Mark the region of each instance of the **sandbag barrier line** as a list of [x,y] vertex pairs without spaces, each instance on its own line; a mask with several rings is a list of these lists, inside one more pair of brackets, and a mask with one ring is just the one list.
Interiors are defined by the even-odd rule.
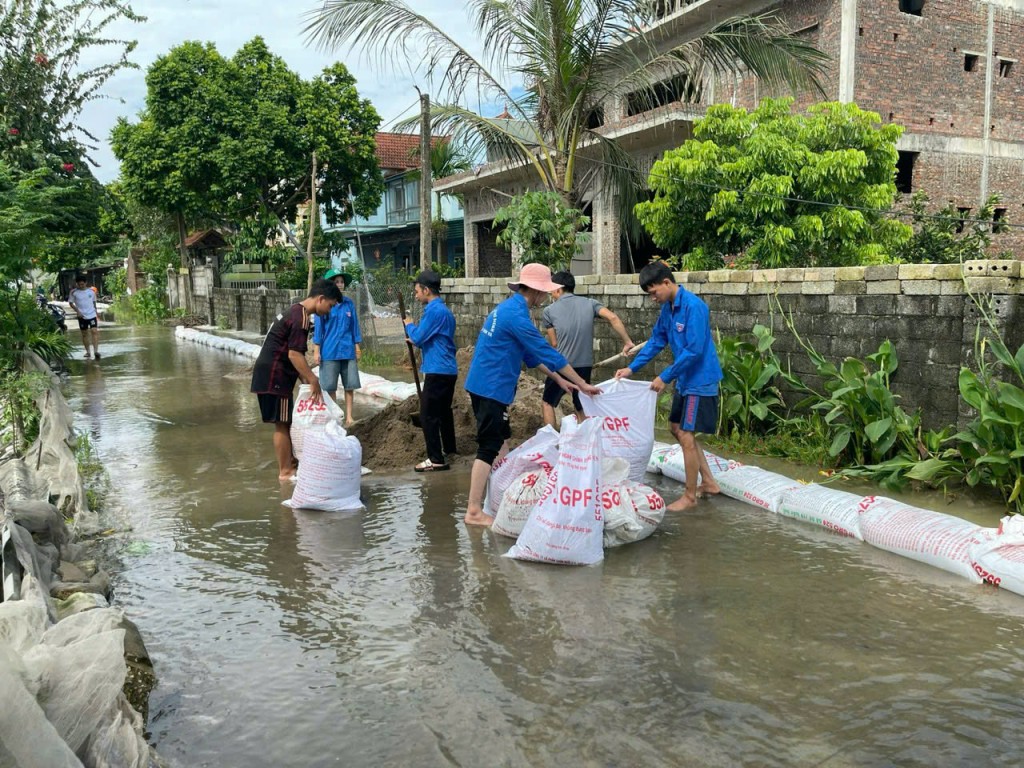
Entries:
[[[705,452],[710,469],[723,494],[766,511],[823,527],[838,534],[863,541],[877,548],[921,562],[961,576],[977,584],[985,583],[1024,596],[1024,515],[1003,517],[998,528],[987,528],[958,517],[917,507],[883,496],[862,496],[815,483],[806,483],[751,465],[746,465]],[[681,482],[686,481],[681,449],[671,444],[655,443],[647,471]]]
[[[178,325],[175,330],[175,337],[180,340],[188,341],[213,348],[231,352],[253,361],[258,357],[261,347],[245,341],[204,332]],[[360,393],[367,396],[376,397],[391,402],[402,402],[416,394],[415,385],[411,383],[390,381],[380,376],[360,371]]]

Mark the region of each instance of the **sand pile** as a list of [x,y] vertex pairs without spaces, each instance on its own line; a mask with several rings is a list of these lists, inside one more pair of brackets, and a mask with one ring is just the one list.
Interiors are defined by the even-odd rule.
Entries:
[[[414,416],[418,416],[420,406],[417,398],[413,397],[401,403],[392,404],[374,415],[356,422],[348,431],[362,443],[364,465],[375,471],[410,469],[427,455],[422,431],[413,421]],[[463,386],[472,356],[473,347],[459,349],[456,355],[459,375],[452,407],[454,419],[458,455],[466,461],[472,460],[476,452],[476,424],[469,397]],[[516,400],[510,410],[513,446],[533,435],[543,426],[541,409],[542,381],[524,372],[520,379]],[[562,413],[571,413],[571,399],[567,396],[562,399]]]

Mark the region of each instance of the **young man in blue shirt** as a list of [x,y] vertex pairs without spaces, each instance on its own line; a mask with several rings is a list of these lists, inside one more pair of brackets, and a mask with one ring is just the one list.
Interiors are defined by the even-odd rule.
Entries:
[[464,521],[468,524],[489,526],[494,520],[483,512],[484,493],[493,462],[507,450],[507,442],[511,435],[508,408],[514,400],[523,361],[552,378],[568,393],[578,389],[590,395],[599,394],[601,390],[587,383],[543,337],[531,319],[529,310],[540,305],[549,293],[560,287],[551,281],[550,268],[534,263],[523,266],[517,281],[507,284],[513,295],[499,304],[486,318],[479,334],[465,385],[470,395],[477,426],[478,451],[471,472],[470,489]]
[[454,454],[456,450],[454,419],[451,407],[457,379],[457,370],[455,354],[455,317],[439,295],[441,290],[441,277],[433,270],[422,270],[414,282],[414,298],[425,307],[420,322],[415,324],[409,317],[404,320],[409,339],[422,350],[421,370],[424,375],[421,396],[420,418],[427,449],[427,459],[414,467],[416,472],[441,471],[450,469],[444,454]]
[[[616,378],[629,377],[651,360],[668,344],[673,352],[674,361],[651,382],[651,389],[660,393],[670,383],[675,382],[675,391],[669,420],[672,433],[682,448],[685,464],[686,488],[683,495],[666,508],[672,511],[683,511],[696,505],[698,495],[718,494],[720,490],[711,473],[696,433],[712,434],[717,430],[719,381],[723,378],[711,332],[708,306],[698,297],[676,284],[671,270],[662,262],[654,262],[642,268],[639,275],[640,288],[662,307],[650,339],[641,350],[632,364],[615,372]],[[698,486],[698,474],[702,482]]]
[[[354,302],[342,293],[342,299],[333,307],[328,318],[319,318],[315,324],[313,336],[313,365],[320,365],[319,378],[321,389],[334,400],[340,376],[345,393],[345,426],[353,425],[353,392],[360,387],[360,382],[357,361],[361,355],[361,332]],[[332,268],[325,273],[324,279],[332,281],[343,292],[351,281],[348,275]]]

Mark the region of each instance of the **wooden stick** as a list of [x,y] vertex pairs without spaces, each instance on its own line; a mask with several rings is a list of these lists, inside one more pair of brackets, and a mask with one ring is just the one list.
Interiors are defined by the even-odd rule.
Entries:
[[[612,356],[595,364],[594,367],[601,367],[607,365],[624,356],[624,353],[620,352]],[[630,349],[633,351],[637,351],[647,343],[646,341],[635,345]]]
[[415,387],[417,392],[418,399],[422,400],[422,395],[419,375],[415,355],[414,345],[408,335],[408,331],[404,322],[406,315],[404,298],[400,288],[397,291],[400,314],[402,322],[412,370],[414,378]]

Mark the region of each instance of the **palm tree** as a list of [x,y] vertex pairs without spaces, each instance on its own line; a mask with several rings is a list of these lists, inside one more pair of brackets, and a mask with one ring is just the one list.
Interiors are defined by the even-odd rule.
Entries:
[[[599,188],[616,193],[623,213],[630,214],[644,182],[628,152],[598,129],[604,104],[626,95],[648,109],[667,83],[696,101],[709,79],[741,72],[753,73],[769,88],[813,89],[823,94],[818,78],[829,60],[825,54],[787,32],[774,13],[732,18],[685,42],[668,41],[655,25],[657,0],[467,0],[467,8],[485,51],[480,60],[442,28],[401,0],[324,0],[322,7],[307,14],[309,40],[326,49],[337,49],[350,44],[363,49],[385,67],[418,69],[440,83],[440,101],[431,111],[432,129],[474,152],[496,151],[504,158],[533,167],[541,187],[557,192],[570,207],[577,207],[587,193]],[[460,105],[468,92],[505,105],[517,124],[512,131],[508,120],[481,116]],[[595,160],[592,171],[577,173],[581,158]],[[524,84],[523,96],[514,96],[508,82]],[[426,48],[427,56],[422,60],[413,53]]]

